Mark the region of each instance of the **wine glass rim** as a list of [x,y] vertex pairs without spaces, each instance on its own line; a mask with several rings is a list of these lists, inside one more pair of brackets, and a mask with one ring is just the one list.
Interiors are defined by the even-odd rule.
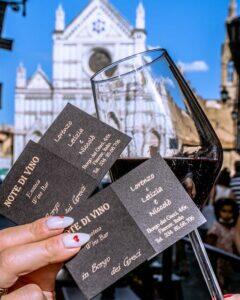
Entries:
[[[139,71],[147,66],[151,65],[152,64],[163,57],[163,56],[167,54],[167,50],[163,48],[156,48],[154,49],[148,50],[134,54],[130,56],[124,58],[114,62],[107,66],[101,69],[92,76],[90,80],[91,80],[92,83],[101,83],[115,80],[116,79],[122,77],[124,77],[132,73],[137,73],[135,72]],[[132,71],[123,72],[122,74],[118,75],[105,79],[97,80],[96,78],[102,73],[103,73],[108,70],[113,68],[118,65],[124,62],[132,59],[139,56],[142,56],[149,53],[153,53],[154,52],[158,52],[160,53],[159,56],[144,64],[136,69],[130,70]]]

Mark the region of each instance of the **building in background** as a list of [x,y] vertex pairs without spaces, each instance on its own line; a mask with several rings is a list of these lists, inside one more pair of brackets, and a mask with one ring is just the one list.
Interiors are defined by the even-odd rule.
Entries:
[[55,30],[53,34],[53,61],[52,59],[53,77],[50,81],[40,66],[39,66],[34,74],[28,80],[26,70],[22,64],[19,67],[17,72],[15,96],[15,126],[14,149],[14,161],[18,157],[29,139],[36,141],[39,139],[65,105],[69,102],[91,114],[95,113],[94,103],[92,100],[92,94],[90,82],[90,77],[98,70],[114,61],[132,54],[146,49],[145,11],[141,2],[137,8],[136,15],[136,22],[135,26],[130,25],[116,10],[107,0],[91,0],[85,9],[68,25],[65,24],[65,13],[61,4],[56,11]]
[[[236,131],[235,124],[233,118],[233,112],[236,106],[238,85],[238,78],[237,73],[235,69],[231,54],[228,35],[226,30],[224,43],[222,44],[221,51],[221,91],[226,90],[228,97],[228,99],[224,101],[222,99],[210,100],[203,99],[200,97],[198,97],[200,103],[202,107],[209,119],[217,134],[221,141],[223,147],[224,153],[224,159],[223,166],[229,167],[233,172],[234,168],[234,163],[236,160],[240,160],[240,156],[236,153]],[[237,14],[237,0],[230,0],[228,13],[227,17],[226,22],[238,15]]]
[[13,143],[13,127],[2,125],[4,126],[0,126],[0,178],[2,181],[10,168],[12,164]]
[[[229,43],[229,38],[227,32],[226,33],[224,43],[222,44],[221,53],[221,90],[226,90],[229,97],[229,101],[227,102],[234,106],[234,104],[235,100],[236,102],[237,94],[238,76],[234,66],[234,64],[231,53]],[[230,2],[228,14],[226,22],[232,19],[237,16],[237,4],[236,0],[230,0]]]

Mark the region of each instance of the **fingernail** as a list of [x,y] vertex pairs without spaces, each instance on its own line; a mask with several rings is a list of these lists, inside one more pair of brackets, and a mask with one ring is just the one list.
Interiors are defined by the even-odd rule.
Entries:
[[234,295],[232,294],[226,294],[225,296],[224,294],[224,299],[227,298],[232,297]]
[[89,234],[81,233],[76,233],[72,234],[67,234],[63,236],[63,242],[66,248],[77,248],[82,246],[87,243],[90,239],[90,235]]
[[70,217],[64,216],[52,216],[54,217],[50,217],[46,222],[47,225],[49,229],[62,229],[66,228],[74,223],[74,219]]

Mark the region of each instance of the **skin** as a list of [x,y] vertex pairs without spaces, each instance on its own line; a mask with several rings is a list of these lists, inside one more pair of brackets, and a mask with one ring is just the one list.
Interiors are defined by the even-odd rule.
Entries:
[[221,210],[220,212],[220,216],[223,220],[227,222],[231,220],[233,218],[233,214],[232,207],[231,205],[224,205]]
[[186,177],[182,183],[188,193],[193,200],[196,196],[196,188],[195,184],[192,179],[193,178],[187,177]]
[[50,300],[54,299],[55,280],[57,274],[61,267],[63,262],[68,260],[79,252],[80,248],[66,248],[62,242],[63,230],[49,230],[46,224],[47,217],[33,223],[21,226],[10,228],[0,231],[0,288],[8,288],[8,294],[3,296],[0,300],[22,300],[26,299],[37,300]]

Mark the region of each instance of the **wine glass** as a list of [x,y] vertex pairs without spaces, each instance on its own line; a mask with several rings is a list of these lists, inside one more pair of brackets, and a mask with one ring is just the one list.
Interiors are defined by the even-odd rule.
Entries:
[[[223,158],[221,144],[213,129],[190,88],[178,68],[164,49],[154,49],[125,58],[110,65],[97,72],[91,79],[93,92],[98,118],[132,137],[131,142],[111,169],[111,177],[114,181],[124,175],[150,157],[158,153],[163,157],[190,195],[192,199],[201,210],[213,186],[221,167]],[[210,293],[213,299],[219,300],[223,298],[218,282],[212,268],[202,241],[197,230],[189,234],[190,240]]]

